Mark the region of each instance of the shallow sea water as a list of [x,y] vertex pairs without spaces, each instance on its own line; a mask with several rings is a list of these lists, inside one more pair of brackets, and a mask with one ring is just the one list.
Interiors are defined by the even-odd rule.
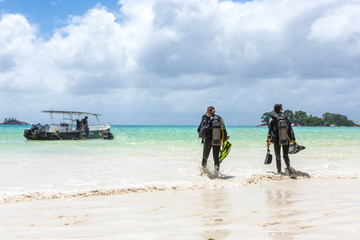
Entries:
[[[52,198],[85,194],[109,194],[127,191],[150,191],[162,189],[192,189],[236,186],[275,177],[280,179],[284,176],[276,176],[272,173],[276,168],[274,161],[270,166],[263,164],[266,152],[266,139],[267,127],[239,126],[231,126],[227,128],[232,146],[231,152],[221,165],[221,178],[213,180],[200,175],[199,167],[202,156],[202,144],[196,133],[197,126],[112,126],[111,130],[115,136],[114,140],[47,141],[28,141],[23,136],[23,130],[29,126],[0,126],[0,201],[19,201],[24,198]],[[306,146],[306,150],[294,155],[290,155],[291,165],[300,172],[299,179],[307,177],[316,178],[329,178],[356,179],[360,178],[360,128],[348,127],[329,128],[323,127],[295,127],[294,129],[298,144]],[[213,164],[211,153],[207,164],[211,168]]]

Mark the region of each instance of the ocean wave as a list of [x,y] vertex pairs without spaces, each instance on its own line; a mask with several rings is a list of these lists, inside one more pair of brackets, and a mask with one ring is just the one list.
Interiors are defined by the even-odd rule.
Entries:
[[297,171],[296,179],[291,178],[285,174],[277,174],[274,172],[269,171],[261,174],[252,174],[252,176],[244,177],[226,175],[222,173],[216,178],[212,179],[207,176],[202,176],[202,180],[195,183],[185,182],[168,184],[160,183],[156,183],[140,186],[130,186],[117,188],[103,189],[95,189],[73,192],[66,192],[48,193],[37,191],[39,192],[32,192],[21,194],[17,194],[5,197],[0,202],[1,204],[41,200],[43,200],[77,198],[81,198],[101,196],[110,196],[128,194],[162,191],[177,191],[194,190],[238,187],[250,185],[262,184],[274,181],[302,181],[310,178],[321,179],[360,179],[360,175],[339,175],[325,176],[311,175],[305,172]]

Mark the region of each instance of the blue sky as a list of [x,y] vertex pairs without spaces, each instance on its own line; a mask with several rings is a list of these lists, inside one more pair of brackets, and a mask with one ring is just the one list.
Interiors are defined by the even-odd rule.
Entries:
[[360,58],[360,1],[327,0],[309,1],[287,0],[272,1],[160,0],[81,1],[59,0],[50,1],[0,0],[0,99],[1,103],[0,120],[11,116],[31,123],[47,121],[47,116],[39,112],[47,109],[98,112],[103,114],[104,120],[117,124],[197,124],[208,105],[214,105],[226,123],[234,125],[259,124],[262,113],[272,110],[274,103],[282,103],[286,109],[307,111],[308,115],[320,116],[326,112],[345,114],[354,121],[360,121],[360,69],[358,65]]
[[2,0],[0,3],[1,14],[7,13],[22,14],[33,24],[38,25],[41,34],[45,35],[47,37],[51,36],[56,28],[63,27],[67,22],[69,16],[80,16],[85,14],[89,9],[94,8],[98,3],[106,7],[110,11],[115,12],[119,10],[120,6],[116,0],[105,0],[101,1],[95,0],[87,0],[83,1],[79,0],[75,1],[69,0],[30,0]]

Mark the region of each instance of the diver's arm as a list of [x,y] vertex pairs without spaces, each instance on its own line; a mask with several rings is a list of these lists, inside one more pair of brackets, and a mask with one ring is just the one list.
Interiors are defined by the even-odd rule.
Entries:
[[271,143],[272,133],[273,126],[273,122],[272,117],[269,122],[269,126],[268,127],[269,129],[267,137],[267,147],[268,149]]
[[224,133],[224,141],[225,141],[231,137],[229,136],[228,135],[225,124],[223,118],[219,116],[221,123],[223,127]]
[[295,135],[292,127],[291,121],[288,117],[287,121],[288,119],[288,127],[289,125],[288,133],[289,137],[294,144],[297,144],[296,141]]
[[202,126],[202,124],[204,120],[205,115],[203,115],[201,119],[201,121],[199,125],[197,130],[198,134],[200,134],[200,130]]
[[221,123],[225,129],[225,124],[223,118],[220,116],[219,116]]

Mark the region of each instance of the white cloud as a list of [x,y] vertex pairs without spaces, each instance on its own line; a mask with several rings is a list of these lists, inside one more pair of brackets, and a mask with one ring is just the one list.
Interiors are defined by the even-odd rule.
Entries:
[[348,54],[354,55],[358,55],[360,52],[360,6],[358,1],[349,1],[348,4],[335,9],[331,9],[323,14],[324,15],[317,19],[311,27],[311,31],[308,36],[308,40],[317,41],[321,43],[337,43],[346,50]]
[[35,35],[36,29],[30,25],[24,17],[20,15],[9,14],[1,17],[0,26],[1,31],[0,32],[0,70],[2,73],[7,72],[14,68],[17,64],[22,58],[33,54],[34,48],[33,42],[36,37]]
[[[177,117],[187,114],[196,117],[197,112],[212,104],[218,106],[218,111],[231,118],[230,123],[237,124],[257,122],[264,111],[270,110],[275,102],[287,103],[295,110],[303,109],[314,114],[329,111],[344,111],[359,120],[360,104],[356,99],[360,91],[358,86],[360,49],[359,33],[360,25],[360,1],[325,0],[317,1],[256,1],[243,3],[230,1],[202,0],[138,0],[121,0],[119,13],[112,13],[99,5],[82,16],[75,16],[69,19],[67,25],[55,31],[53,36],[46,41],[37,35],[37,28],[29,23],[25,17],[19,14],[8,14],[0,18],[0,101],[13,101],[3,112],[11,113],[27,108],[38,111],[44,108],[54,108],[105,112],[115,119],[113,123],[153,123],[167,119],[172,123],[182,123]],[[183,123],[191,124],[194,120],[190,118]],[[325,100],[332,95],[331,101]]]

